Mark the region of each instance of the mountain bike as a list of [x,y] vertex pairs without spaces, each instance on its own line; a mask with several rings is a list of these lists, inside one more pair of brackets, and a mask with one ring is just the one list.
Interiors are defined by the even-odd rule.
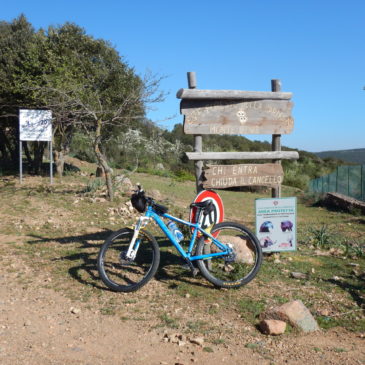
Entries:
[[[99,274],[105,285],[113,291],[126,292],[136,291],[153,278],[159,266],[160,260],[160,250],[155,237],[144,228],[152,221],[156,223],[190,268],[194,276],[200,271],[202,276],[217,287],[226,288],[237,288],[248,283],[258,274],[262,261],[262,253],[260,244],[256,236],[247,228],[241,224],[230,222],[222,222],[203,229],[200,223],[201,219],[212,212],[214,206],[211,200],[191,204],[191,208],[197,209],[196,223],[187,221],[168,214],[168,208],[155,202],[152,198],[146,196],[144,192],[139,185],[131,199],[133,206],[142,214],[132,228],[123,228],[110,235],[102,246],[98,255],[97,264]],[[169,228],[171,222],[189,227],[190,239],[185,250],[181,241],[181,233],[175,225],[175,232]],[[164,219],[170,220],[167,225]]]

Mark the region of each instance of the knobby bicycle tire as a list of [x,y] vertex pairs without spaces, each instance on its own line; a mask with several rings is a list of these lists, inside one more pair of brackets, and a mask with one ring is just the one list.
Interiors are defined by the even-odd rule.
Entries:
[[100,277],[106,286],[114,291],[123,292],[129,292],[136,291],[148,282],[155,274],[158,268],[160,260],[160,252],[159,247],[155,239],[148,231],[140,230],[138,238],[141,240],[135,259],[131,260],[127,259],[125,255],[128,249],[131,240],[133,236],[134,230],[128,228],[124,228],[115,232],[108,237],[102,246],[98,255],[97,262],[97,266]]
[[[237,288],[250,282],[257,274],[261,265],[263,256],[259,241],[255,235],[247,228],[240,224],[232,222],[225,222],[214,225],[211,234],[218,232],[218,240],[225,244],[230,244],[234,251],[234,255],[228,256],[221,256],[203,260],[197,260],[197,264],[202,275],[209,281],[218,287],[229,288]],[[197,247],[196,254],[200,255],[204,254],[206,246],[210,244],[210,252],[215,253],[220,252],[219,248],[214,244],[208,241],[205,237],[201,237],[198,242]]]

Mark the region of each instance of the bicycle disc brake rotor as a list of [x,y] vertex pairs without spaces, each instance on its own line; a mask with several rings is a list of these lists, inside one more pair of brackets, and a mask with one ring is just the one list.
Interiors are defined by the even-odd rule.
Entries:
[[125,266],[127,266],[132,265],[134,260],[128,257],[127,256],[127,250],[123,251],[122,251],[119,256],[120,263]]
[[230,263],[235,262],[236,259],[236,255],[235,250],[233,245],[229,243],[226,243],[226,244],[232,251],[231,253],[225,256],[224,255],[224,259],[225,263]]

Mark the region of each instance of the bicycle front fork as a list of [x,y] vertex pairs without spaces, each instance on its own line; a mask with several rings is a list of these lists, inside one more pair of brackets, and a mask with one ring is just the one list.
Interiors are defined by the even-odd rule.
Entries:
[[146,226],[147,225],[150,218],[145,216],[140,216],[134,228],[134,233],[127,252],[125,256],[128,260],[134,260],[136,256],[140,243],[141,240],[138,237],[140,229]]

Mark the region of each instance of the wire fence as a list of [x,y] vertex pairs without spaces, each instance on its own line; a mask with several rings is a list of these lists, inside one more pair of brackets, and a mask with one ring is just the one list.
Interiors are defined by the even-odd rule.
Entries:
[[337,167],[336,171],[330,174],[314,179],[309,182],[309,191],[319,193],[336,192],[360,200],[365,201],[365,165],[355,165],[353,166],[341,166]]

